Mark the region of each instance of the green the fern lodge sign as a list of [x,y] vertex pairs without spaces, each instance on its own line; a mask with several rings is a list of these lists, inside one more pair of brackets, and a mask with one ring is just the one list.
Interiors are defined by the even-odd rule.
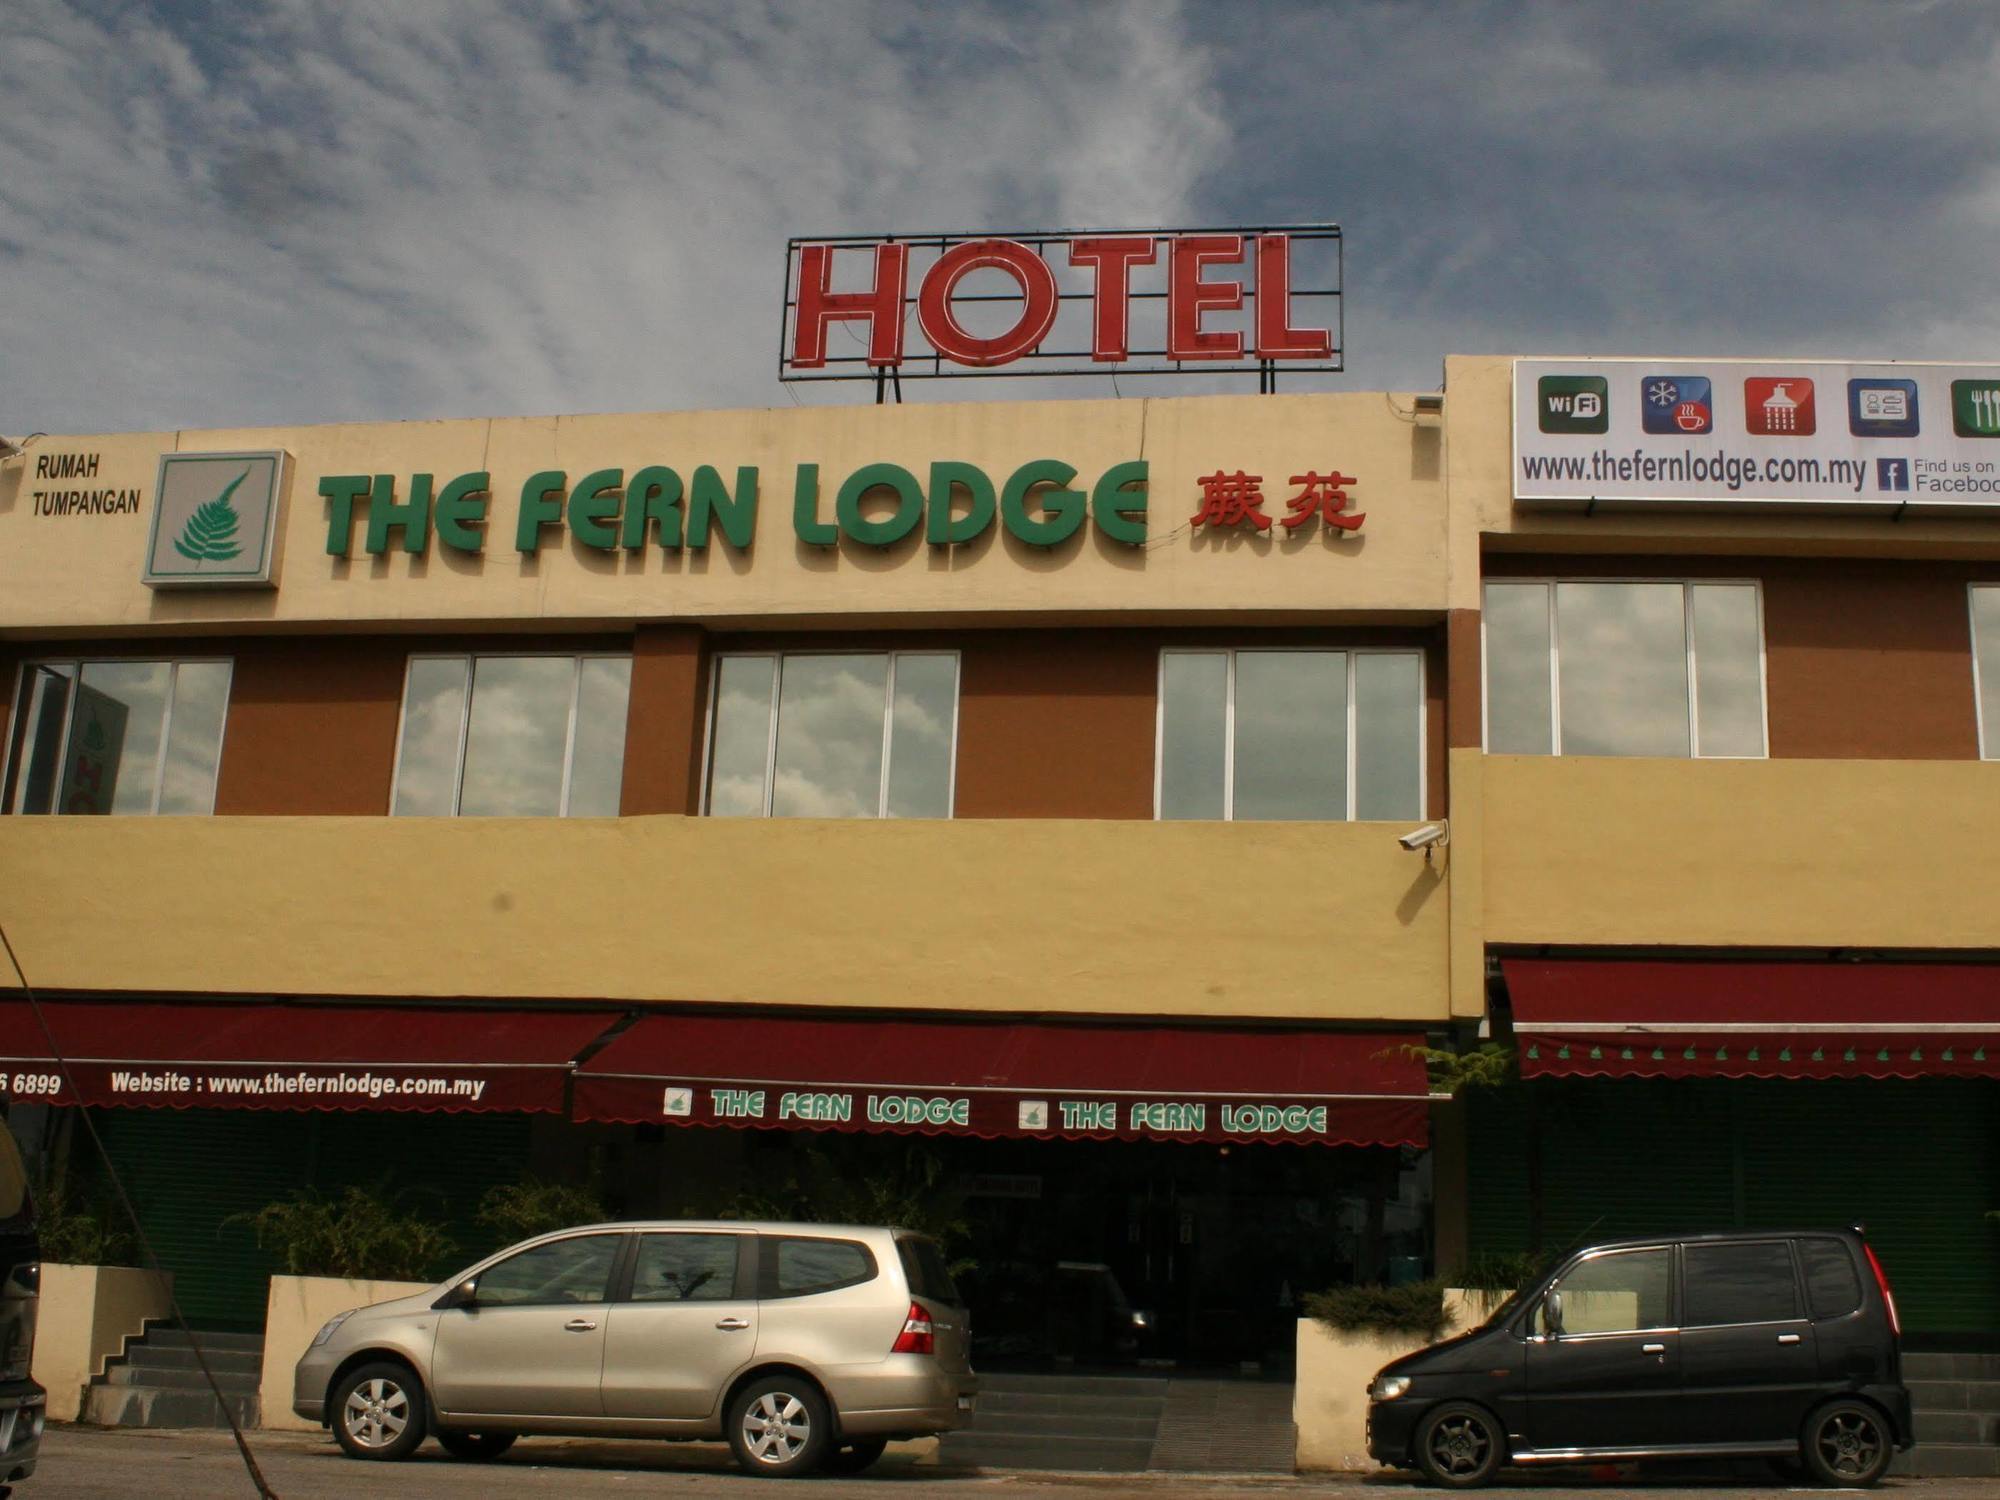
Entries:
[[152,587],[273,587],[275,542],[289,459],[283,450],[221,453],[180,453],[163,455],[160,466],[143,582]]

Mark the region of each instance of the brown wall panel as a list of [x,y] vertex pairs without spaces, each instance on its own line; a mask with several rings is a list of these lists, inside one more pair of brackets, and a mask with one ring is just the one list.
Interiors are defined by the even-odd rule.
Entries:
[[218,814],[291,815],[380,815],[388,812],[408,644],[395,638],[292,638],[233,642],[234,666],[215,809]]
[[1978,757],[1967,583],[2000,574],[1994,566],[1866,560],[1720,557],[1539,557],[1499,554],[1485,558],[1486,576],[1756,579],[1762,584],[1770,755],[1775,758],[1966,759]]
[[621,808],[624,814],[691,814],[699,811],[699,776],[705,729],[707,661],[704,632],[696,626],[640,626],[634,637]]

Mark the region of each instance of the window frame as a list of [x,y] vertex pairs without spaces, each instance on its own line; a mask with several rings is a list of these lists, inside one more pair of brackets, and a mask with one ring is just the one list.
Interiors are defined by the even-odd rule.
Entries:
[[[1354,816],[1359,788],[1356,774],[1358,705],[1356,689],[1357,659],[1363,655],[1414,655],[1418,665],[1417,720],[1419,811],[1410,816],[1419,821],[1429,816],[1429,752],[1428,651],[1422,645],[1396,646],[1285,645],[1281,646],[1173,646],[1160,648],[1156,665],[1155,759],[1151,813],[1155,822],[1238,822],[1234,814],[1234,789],[1236,710],[1236,659],[1239,653],[1345,655],[1346,814],[1339,821],[1404,822],[1405,818],[1360,820]],[[1164,819],[1160,808],[1164,777],[1165,675],[1169,655],[1219,655],[1225,656],[1223,807],[1220,819]],[[1243,819],[1247,822],[1324,821],[1328,820]]]
[[[802,1233],[792,1229],[780,1231],[760,1231],[757,1236],[758,1246],[757,1276],[753,1291],[757,1302],[786,1301],[823,1295],[873,1283],[883,1276],[882,1262],[871,1245],[862,1240],[843,1235]],[[866,1274],[838,1282],[819,1284],[793,1291],[782,1290],[778,1283],[778,1252],[784,1243],[818,1243],[858,1249],[867,1264]]]
[[734,650],[715,652],[709,662],[700,787],[700,816],[712,817],[712,777],[722,664],[729,660],[768,660],[774,663],[766,730],[762,810],[750,817],[774,818],[775,764],[780,726],[780,710],[784,661],[789,658],[877,656],[887,657],[883,715],[882,759],[875,821],[925,821],[920,819],[895,819],[887,810],[893,755],[893,729],[897,659],[902,656],[944,656],[953,660],[954,687],[947,762],[947,807],[942,819],[949,820],[956,817],[956,784],[962,692],[962,651],[955,647],[925,648],[855,649],[833,646],[806,649]]
[[1679,1332],[1682,1318],[1682,1260],[1680,1243],[1666,1242],[1622,1246],[1585,1252],[1563,1267],[1536,1298],[1528,1313],[1527,1332],[1532,1339],[1545,1340],[1550,1336],[1542,1325],[1549,1293],[1564,1291],[1567,1279],[1585,1265],[1618,1256],[1664,1253],[1668,1259],[1667,1287],[1669,1302],[1667,1324],[1639,1328],[1571,1333],[1566,1331],[1555,1336],[1563,1341],[1626,1337],[1643,1334]]
[[[1968,580],[1966,600],[1967,608],[1968,639],[1972,664],[1972,683],[1977,749],[1980,760],[2000,760],[2000,725],[1995,725],[1991,734],[1985,719],[1983,677],[1980,658],[1975,597],[1980,590],[1989,590],[2000,596],[2000,582]],[[1995,670],[2000,672],[2000,662],[1995,662]]]
[[[490,1312],[512,1309],[581,1306],[606,1306],[617,1300],[615,1295],[623,1282],[628,1281],[635,1248],[633,1232],[625,1230],[592,1227],[560,1235],[531,1244],[510,1247],[461,1280],[474,1283],[474,1308]],[[598,1297],[588,1301],[575,1300],[525,1301],[480,1303],[478,1287],[492,1271],[526,1256],[581,1241],[599,1239],[611,1242],[611,1258],[606,1267],[605,1278]]]
[[[482,659],[568,659],[573,666],[567,713],[559,808],[553,816],[568,818],[583,664],[586,660],[621,660],[630,665],[635,657],[633,651],[599,650],[574,652],[481,650],[461,652],[443,651],[412,652],[407,655],[399,708],[399,718],[387,812],[389,816],[462,816],[464,759],[468,742],[476,663]],[[397,814],[396,807],[400,791],[411,677],[418,661],[463,661],[464,667],[462,698],[454,755],[452,805],[449,814]],[[627,681],[627,714],[629,719],[631,697],[629,674]]]
[[[40,666],[71,666],[77,673],[72,686],[80,686],[83,668],[92,665],[143,665],[163,662],[170,670],[160,729],[160,743],[152,769],[153,785],[150,806],[144,811],[115,816],[160,816],[159,807],[164,784],[164,770],[171,737],[179,667],[186,665],[221,665],[228,673],[223,700],[222,724],[215,747],[215,770],[205,810],[180,816],[213,816],[231,714],[235,658],[231,655],[140,655],[113,653],[82,656],[44,656],[27,658],[17,664],[9,704],[8,730],[4,756],[0,756],[0,793],[11,803],[18,767],[15,749],[22,690],[29,672]],[[61,730],[58,738],[59,754],[66,754],[78,695],[72,690],[65,705]],[[0,816],[62,816],[53,806],[47,814],[15,813],[0,805]]]
[[[1768,673],[1768,645],[1760,577],[1637,576],[1486,575],[1481,577],[1480,639],[1481,653],[1481,753],[1495,753],[1490,748],[1490,684],[1488,626],[1485,591],[1488,585],[1540,585],[1546,590],[1549,660],[1551,756],[1562,756],[1560,641],[1556,588],[1562,584],[1672,584],[1681,587],[1683,638],[1688,710],[1688,760],[1770,760]],[[1752,590],[1756,611],[1760,707],[1761,751],[1755,755],[1706,755],[1699,753],[1700,723],[1692,590],[1698,586],[1748,587]]]

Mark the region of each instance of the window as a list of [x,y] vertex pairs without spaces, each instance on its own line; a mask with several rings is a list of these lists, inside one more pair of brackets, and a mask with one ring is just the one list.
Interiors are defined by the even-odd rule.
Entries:
[[870,1281],[876,1274],[876,1262],[866,1246],[856,1241],[773,1236],[763,1239],[760,1267],[760,1297],[765,1300],[823,1293]]
[[1811,1313],[1814,1318],[1831,1318],[1855,1312],[1862,1304],[1862,1284],[1851,1254],[1845,1242],[1828,1238],[1807,1238],[1797,1242],[1805,1277]]
[[1486,747],[1491,753],[1755,758],[1766,754],[1761,606],[1758,586],[1752,582],[1606,581],[1491,581],[1484,588]]
[[228,661],[74,660],[28,663],[22,670],[12,716],[5,805],[10,813],[129,814],[210,814],[213,810],[231,669]]
[[1692,1327],[1785,1321],[1800,1317],[1797,1285],[1789,1244],[1783,1240],[1742,1244],[1692,1244],[1685,1247],[1686,1307],[1684,1326]]
[[476,1305],[483,1307],[605,1302],[609,1277],[622,1235],[596,1234],[553,1241],[524,1251],[485,1269],[476,1280]]
[[1420,651],[1272,650],[1165,651],[1161,655],[1156,815],[1163,819],[1406,820],[1424,815],[1424,672]]
[[1981,758],[2000,759],[2000,584],[1978,584],[1969,589],[1974,661],[1974,680]]
[[882,817],[943,818],[951,816],[958,687],[958,656],[947,652],[896,652],[864,654],[726,655],[717,661],[709,751],[707,811],[716,816]]
[[909,1287],[914,1296],[948,1306],[962,1306],[963,1302],[942,1249],[931,1238],[899,1237],[896,1245]]
[[736,1297],[739,1236],[727,1234],[645,1234],[641,1239],[634,1270],[630,1298],[634,1301],[728,1301]]
[[619,812],[630,667],[629,655],[425,656],[410,658],[391,812],[422,816],[615,816]]
[[[1625,1332],[1671,1327],[1672,1291],[1671,1251],[1665,1247],[1593,1256],[1570,1270],[1551,1290],[1562,1295],[1560,1332],[1566,1335]],[[1541,1332],[1550,1332],[1549,1308],[1546,1299],[1540,1313]]]

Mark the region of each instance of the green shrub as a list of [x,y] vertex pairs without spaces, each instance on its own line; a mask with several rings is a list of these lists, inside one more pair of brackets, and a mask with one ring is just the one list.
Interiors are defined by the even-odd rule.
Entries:
[[224,1220],[223,1224],[247,1224],[260,1247],[276,1254],[285,1274],[372,1280],[430,1280],[457,1248],[440,1223],[406,1209],[385,1182],[373,1187],[350,1186],[331,1197],[314,1189],[299,1189],[291,1197]]
[[759,1176],[760,1189],[739,1193],[722,1211],[721,1218],[871,1225],[909,1229],[930,1236],[942,1245],[954,1276],[975,1269],[976,1262],[962,1253],[971,1239],[963,1189],[945,1170],[942,1155],[926,1143],[910,1141],[885,1142],[858,1136],[835,1136],[794,1143],[781,1168]]
[[35,1190],[37,1234],[44,1262],[85,1265],[134,1266],[139,1263],[135,1236],[118,1226],[119,1212],[106,1192],[87,1199],[70,1180],[48,1182]]
[[1455,1274],[1447,1279],[1452,1285],[1469,1290],[1511,1293],[1538,1280],[1549,1267],[1549,1257],[1544,1254],[1523,1252],[1477,1255],[1469,1258]]
[[476,1216],[477,1222],[495,1231],[502,1246],[550,1232],[602,1221],[608,1216],[602,1198],[594,1186],[549,1182],[530,1176],[516,1183],[496,1185],[483,1194]]
[[1336,1288],[1304,1295],[1303,1308],[1307,1315],[1340,1332],[1417,1336],[1435,1342],[1451,1328],[1452,1317],[1443,1304],[1443,1281],[1432,1279],[1393,1287],[1364,1286]]

